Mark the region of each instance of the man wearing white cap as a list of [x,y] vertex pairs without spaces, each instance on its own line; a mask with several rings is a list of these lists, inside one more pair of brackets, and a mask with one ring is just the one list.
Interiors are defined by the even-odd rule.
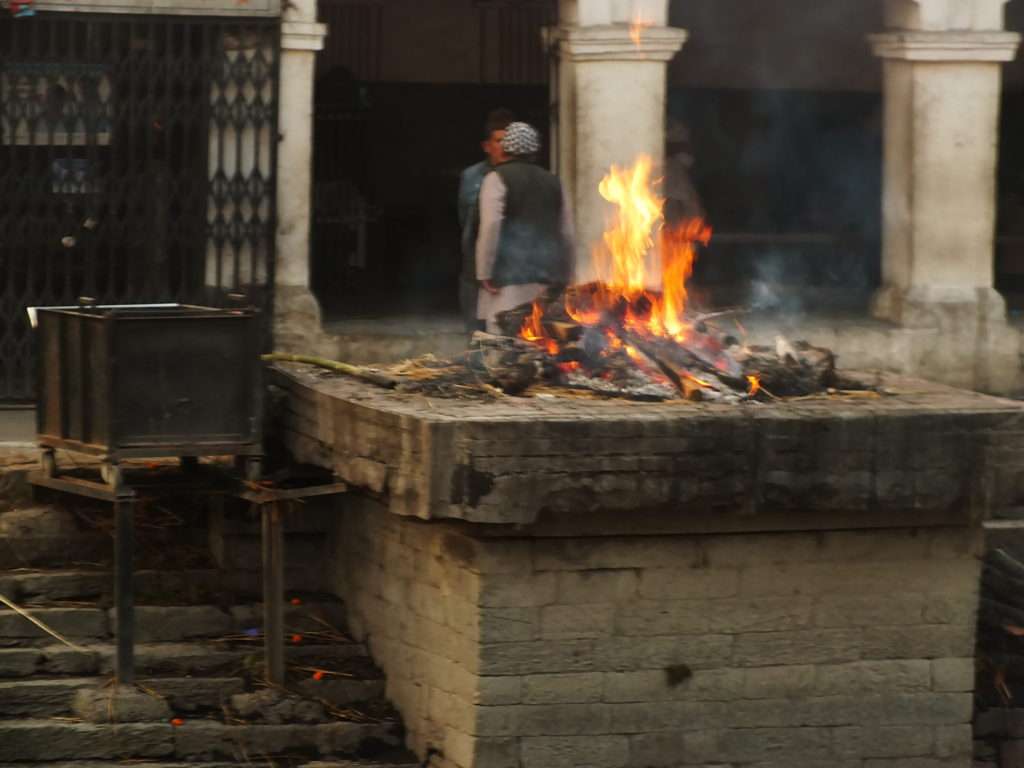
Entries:
[[507,126],[502,143],[504,156],[491,173],[486,176],[480,190],[480,222],[476,248],[476,275],[480,285],[478,316],[487,322],[487,331],[498,333],[496,314],[535,300],[553,286],[564,286],[571,280],[573,268],[573,227],[570,207],[558,178],[534,163],[540,148],[540,138],[536,130],[526,123],[514,122]]

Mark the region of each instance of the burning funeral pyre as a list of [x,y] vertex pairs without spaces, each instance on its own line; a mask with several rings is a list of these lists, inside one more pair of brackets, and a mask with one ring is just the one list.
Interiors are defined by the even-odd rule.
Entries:
[[[614,205],[617,212],[592,255],[597,281],[571,286],[558,296],[544,298],[498,316],[503,335],[531,343],[542,354],[531,356],[545,379],[568,387],[628,397],[740,400],[763,395],[805,395],[835,384],[834,356],[830,351],[779,339],[774,349],[744,345],[740,339],[742,328],[730,312],[695,314],[688,312],[686,283],[691,274],[698,246],[708,244],[712,231],[700,218],[669,224],[662,218],[663,201],[652,192],[651,160],[643,156],[631,169],[612,168],[599,187],[602,197]],[[526,350],[520,345],[507,345],[511,354],[498,358],[499,365],[516,360],[513,350]],[[483,350],[503,344],[478,336],[473,342]]]
[[651,158],[642,157],[630,168],[613,167],[600,185],[600,194],[614,206],[614,215],[591,256],[596,280],[563,288],[497,316],[502,335],[475,333],[469,350],[451,361],[426,357],[386,369],[328,366],[384,386],[442,396],[488,393],[520,394],[583,391],[600,396],[659,401],[680,399],[729,402],[808,395],[834,388],[862,390],[864,386],[840,378],[832,351],[778,337],[773,347],[747,345],[737,310],[695,314],[688,308],[687,285],[699,246],[708,244],[712,233],[704,221],[695,218],[669,224],[663,216],[663,202],[653,190]]

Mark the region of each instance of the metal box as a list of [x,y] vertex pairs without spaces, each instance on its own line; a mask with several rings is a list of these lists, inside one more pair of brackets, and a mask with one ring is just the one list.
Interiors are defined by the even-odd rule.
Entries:
[[35,308],[38,356],[38,441],[42,448],[62,448],[99,456],[112,464],[123,458],[224,455],[253,456],[261,454],[261,322],[256,309],[234,310],[175,304]]

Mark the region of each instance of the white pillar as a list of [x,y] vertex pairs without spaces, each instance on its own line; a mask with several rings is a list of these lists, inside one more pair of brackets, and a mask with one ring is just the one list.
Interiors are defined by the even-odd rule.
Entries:
[[631,165],[641,153],[649,155],[659,167],[664,155],[664,141],[667,63],[680,50],[688,35],[684,30],[667,27],[667,0],[563,0],[561,7],[561,68],[559,134],[560,172],[570,192],[576,215],[578,242],[578,280],[585,281],[594,277],[590,267],[590,250],[600,240],[609,208],[599,194],[597,186],[612,164]]
[[885,144],[883,206],[883,285],[874,298],[874,315],[929,335],[930,341],[917,350],[917,373],[957,385],[993,391],[1010,391],[1020,373],[1019,338],[1006,323],[1004,299],[994,290],[994,251],[1001,64],[1014,58],[1021,36],[1003,31],[1003,0],[887,0],[886,23],[891,30],[870,39],[884,66]]
[[312,205],[313,119],[313,94],[316,51],[322,50],[327,26],[316,22],[316,0],[290,0],[282,17],[279,105],[279,136],[277,163],[277,217],[275,283],[275,333],[279,349],[291,345],[306,335],[312,336],[321,332],[319,307],[310,289],[310,238]]
[[883,211],[883,284],[874,311],[880,316],[912,327],[934,324],[935,305],[983,303],[1001,312],[1002,300],[994,291],[993,253],[995,224],[997,152],[1002,63],[1014,58],[1020,35],[1004,32],[962,31],[901,31],[872,36],[876,54],[884,59],[885,109],[885,157]]

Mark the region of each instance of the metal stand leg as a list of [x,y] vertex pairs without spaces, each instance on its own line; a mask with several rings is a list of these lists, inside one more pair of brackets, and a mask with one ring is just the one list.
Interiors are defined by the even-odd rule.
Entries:
[[276,503],[260,505],[262,524],[263,593],[264,605],[264,636],[266,671],[267,683],[283,685],[285,681],[283,609],[284,587],[284,547],[281,510]]
[[133,593],[134,509],[135,505],[134,500],[115,501],[116,532],[115,549],[115,594],[116,616],[116,663],[115,670],[116,682],[120,685],[131,685],[134,681],[134,597]]
[[100,470],[101,476],[104,481],[115,493],[119,493],[123,487],[123,473],[121,465],[116,462],[108,462],[101,465]]
[[53,478],[57,476],[57,472],[56,455],[54,450],[50,448],[45,448],[41,450],[40,458],[41,470],[44,477]]

